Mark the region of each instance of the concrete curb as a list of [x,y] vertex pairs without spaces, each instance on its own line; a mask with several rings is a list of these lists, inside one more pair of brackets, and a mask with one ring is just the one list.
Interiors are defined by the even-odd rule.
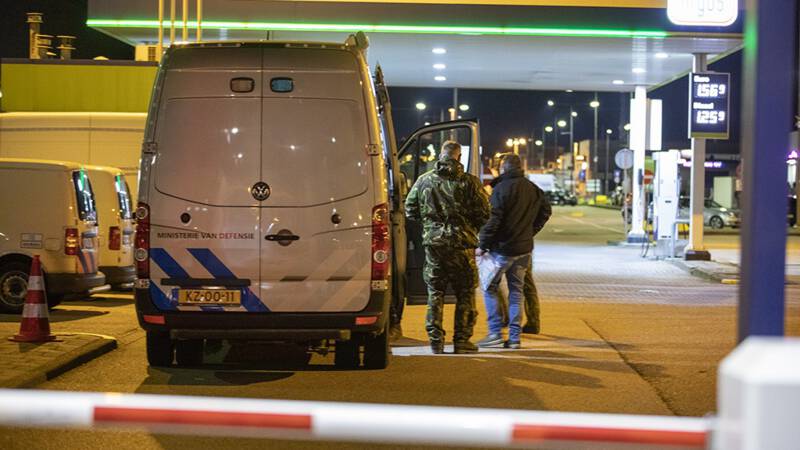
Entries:
[[[28,388],[39,384],[51,379],[109,352],[117,348],[117,340],[112,337],[100,335],[92,335],[98,338],[61,354],[20,374],[0,382],[0,388]],[[72,336],[83,333],[56,333],[56,336]]]
[[739,279],[738,268],[737,266],[722,263],[710,262],[713,264],[724,270],[717,271],[705,268],[692,266],[683,260],[677,259],[667,260],[675,266],[687,271],[691,275],[700,278],[725,284],[738,284]]

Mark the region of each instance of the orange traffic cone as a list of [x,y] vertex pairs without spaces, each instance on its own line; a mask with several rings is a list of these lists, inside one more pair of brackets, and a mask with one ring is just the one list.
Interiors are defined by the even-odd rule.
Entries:
[[55,340],[55,336],[51,335],[48,314],[48,309],[44,287],[44,281],[41,272],[40,261],[38,255],[34,255],[28,282],[26,298],[22,314],[19,334],[9,338],[11,341],[32,343],[39,342],[46,342]]

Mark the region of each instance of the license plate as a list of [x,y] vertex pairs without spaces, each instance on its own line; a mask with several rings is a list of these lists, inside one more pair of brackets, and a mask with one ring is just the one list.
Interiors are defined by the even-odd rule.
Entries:
[[239,305],[241,302],[241,291],[237,290],[211,289],[181,289],[178,293],[178,300],[180,304],[195,305]]

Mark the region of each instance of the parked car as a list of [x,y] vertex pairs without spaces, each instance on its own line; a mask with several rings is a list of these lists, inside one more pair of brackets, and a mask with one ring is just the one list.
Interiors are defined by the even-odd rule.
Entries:
[[84,292],[105,285],[105,275],[98,270],[97,243],[98,230],[96,204],[87,171],[76,163],[42,160],[0,158],[0,230],[0,311],[18,313],[23,309],[32,257],[39,254],[42,266],[48,303],[52,307],[59,303],[65,295]]
[[576,196],[570,192],[564,190],[558,189],[553,190],[545,191],[546,196],[551,205],[569,205],[573,206],[577,205],[578,201]]
[[[726,227],[738,228],[741,224],[740,213],[739,209],[724,207],[718,203],[711,199],[705,199],[703,214],[704,214],[704,225],[708,226],[714,229],[722,229]],[[679,218],[690,218],[689,197],[681,197],[679,201]]]
[[114,167],[100,166],[85,166],[93,186],[97,206],[98,220],[98,236],[99,270],[106,275],[106,283],[117,289],[132,289],[135,276],[135,271],[133,255],[133,241],[134,227],[133,214],[130,191],[122,170]]

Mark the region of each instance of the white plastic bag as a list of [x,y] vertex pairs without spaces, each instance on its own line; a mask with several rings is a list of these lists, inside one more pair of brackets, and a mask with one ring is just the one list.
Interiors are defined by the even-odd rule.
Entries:
[[495,260],[493,256],[488,252],[486,252],[482,255],[477,257],[477,263],[479,275],[479,280],[480,286],[483,291],[486,291],[494,280],[498,275],[501,267]]

